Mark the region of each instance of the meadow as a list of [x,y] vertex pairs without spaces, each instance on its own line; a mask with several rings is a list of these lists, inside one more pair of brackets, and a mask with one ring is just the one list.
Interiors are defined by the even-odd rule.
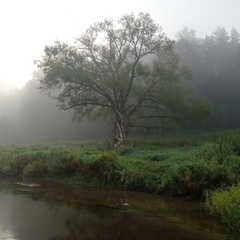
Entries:
[[113,149],[110,142],[98,142],[80,143],[76,142],[43,144],[23,146],[0,146],[0,176],[4,177],[15,176],[33,178],[50,178],[76,185],[91,184],[100,187],[106,186],[120,189],[149,192],[162,195],[173,196],[189,196],[204,200],[206,209],[209,213],[217,216],[231,229],[240,234],[240,156],[240,130],[223,132],[172,136],[164,136],[159,139],[130,139],[125,146],[117,150]]

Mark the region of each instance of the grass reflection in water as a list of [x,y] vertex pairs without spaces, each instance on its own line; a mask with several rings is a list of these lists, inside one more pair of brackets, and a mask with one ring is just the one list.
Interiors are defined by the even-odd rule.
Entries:
[[202,213],[200,204],[190,199],[172,198],[164,198],[151,194],[99,189],[84,189],[64,186],[50,181],[40,181],[36,182],[16,180],[8,180],[0,181],[1,194],[0,207],[2,217],[0,218],[1,224],[5,221],[5,231],[8,226],[12,226],[13,240],[74,240],[85,239],[90,240],[94,239],[101,240],[119,240],[124,239],[153,240],[157,239],[166,240],[170,239],[181,240],[225,240],[229,238],[224,231],[223,226],[210,219]]

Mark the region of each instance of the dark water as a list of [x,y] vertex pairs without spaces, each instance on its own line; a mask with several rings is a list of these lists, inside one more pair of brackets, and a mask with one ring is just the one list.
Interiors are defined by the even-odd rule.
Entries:
[[223,240],[230,239],[224,227],[215,220],[208,217],[202,212],[201,205],[197,202],[189,199],[169,198],[165,198],[155,195],[150,194],[119,191],[86,189],[66,187],[49,181],[31,181],[11,179],[11,180],[2,179],[0,182],[0,240],[88,240],[92,239],[101,240],[176,240]]

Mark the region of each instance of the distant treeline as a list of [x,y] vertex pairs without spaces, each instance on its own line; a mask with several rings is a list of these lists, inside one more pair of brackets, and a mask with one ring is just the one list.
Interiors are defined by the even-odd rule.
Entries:
[[68,141],[79,141],[96,139],[101,140],[108,139],[110,135],[110,131],[103,122],[97,122],[85,120],[84,122],[72,121],[71,112],[67,111],[58,110],[55,102],[40,92],[38,83],[35,78],[31,81],[29,81],[23,89],[13,91],[13,92],[5,96],[0,97],[0,145],[9,144],[23,144],[47,142]]
[[198,38],[194,30],[185,27],[176,34],[177,39],[175,49],[180,58],[180,63],[186,65],[192,72],[191,82],[198,92],[208,98],[214,105],[214,110],[211,118],[206,122],[205,129],[218,130],[240,127],[240,111],[239,111],[240,95],[240,34],[234,27],[229,34],[224,27],[219,27],[213,32],[211,36],[206,36],[205,39]]

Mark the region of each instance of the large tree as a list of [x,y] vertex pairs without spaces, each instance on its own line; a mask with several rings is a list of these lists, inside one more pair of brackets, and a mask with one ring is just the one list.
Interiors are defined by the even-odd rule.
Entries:
[[[37,62],[38,67],[42,69],[44,76],[40,82],[41,88],[49,93],[58,100],[61,109],[73,109],[75,118],[80,119],[87,117],[104,117],[112,122],[115,132],[115,146],[121,146],[126,141],[128,129],[132,127],[156,128],[162,126],[163,120],[182,118],[206,118],[209,114],[209,109],[201,99],[190,93],[188,85],[183,81],[189,77],[189,72],[184,68],[180,68],[178,64],[178,58],[173,52],[174,42],[167,38],[160,27],[154,22],[148,14],[141,13],[137,16],[130,14],[125,15],[117,21],[108,18],[103,22],[97,23],[89,27],[83,35],[75,40],[75,44],[71,45],[57,41],[53,46],[46,46],[42,59]],[[152,119],[159,119],[153,122]]]

